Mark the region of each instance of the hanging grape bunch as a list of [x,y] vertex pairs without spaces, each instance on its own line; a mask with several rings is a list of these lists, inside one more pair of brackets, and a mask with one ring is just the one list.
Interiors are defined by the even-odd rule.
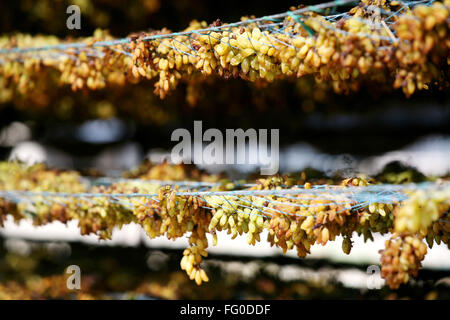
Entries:
[[[55,37],[33,37],[21,34],[0,38],[0,46],[3,50],[3,62],[0,67],[2,100],[6,100],[16,94],[29,95],[41,87],[63,84],[70,85],[73,90],[95,90],[110,86],[122,86],[146,79],[153,81],[155,93],[163,99],[182,82],[188,83],[199,77],[237,77],[253,82],[273,82],[281,79],[300,78],[311,74],[318,83],[325,83],[337,93],[345,93],[358,90],[364,83],[388,88],[401,88],[407,96],[436,84],[443,88],[448,85],[447,75],[442,70],[448,69],[449,44],[448,40],[449,24],[449,1],[435,2],[429,6],[419,4],[398,14],[390,14],[403,3],[396,1],[373,1],[365,0],[336,21],[325,16],[326,11],[313,8],[290,12],[280,24],[243,17],[242,23],[225,25],[219,20],[211,25],[195,21],[181,33],[172,33],[168,30],[136,33],[125,39],[115,41],[107,32],[97,30],[92,38],[80,39],[79,46],[72,48],[21,52],[17,49],[66,44]],[[48,75],[37,77],[44,69]]]
[[[127,179],[115,182],[108,186],[100,185],[89,186],[77,172],[51,170],[42,165],[27,166],[12,162],[0,164],[0,221],[4,221],[9,214],[16,220],[31,219],[37,225],[42,225],[55,221],[67,222],[71,220],[77,220],[82,234],[96,234],[102,239],[110,239],[114,228],[133,222],[141,225],[150,238],[163,236],[172,239],[189,236],[189,247],[184,251],[180,266],[197,285],[209,279],[202,265],[203,258],[207,256],[208,241],[207,234],[212,235],[213,245],[217,245],[219,232],[224,231],[234,239],[239,235],[244,235],[251,246],[263,240],[260,233],[268,230],[267,241],[285,252],[295,249],[300,258],[310,253],[314,244],[325,245],[339,236],[343,237],[342,249],[345,254],[351,253],[353,234],[363,235],[365,240],[373,240],[372,233],[392,234],[393,238],[386,242],[386,249],[381,252],[382,274],[391,288],[396,288],[411,277],[416,276],[427,251],[426,242],[431,249],[435,242],[449,244],[450,224],[449,209],[450,189],[447,181],[435,182],[436,189],[405,189],[407,200],[393,200],[388,203],[377,202],[361,205],[347,188],[384,187],[375,180],[364,176],[334,181],[322,186],[321,180],[302,181],[303,185],[299,188],[294,175],[268,177],[254,181],[251,186],[244,188],[229,180],[218,180],[216,176],[208,176],[192,166],[144,163],[141,167],[124,175],[135,179]],[[196,193],[196,188],[185,189],[174,184],[164,185],[164,176],[180,181],[188,181],[194,177],[203,181],[215,181],[207,194]],[[282,194],[285,190],[296,191],[291,194]],[[242,193],[234,195],[233,190]]]

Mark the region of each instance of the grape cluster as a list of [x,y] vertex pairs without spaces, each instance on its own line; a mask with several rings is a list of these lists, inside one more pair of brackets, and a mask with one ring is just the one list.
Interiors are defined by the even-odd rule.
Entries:
[[409,196],[408,200],[404,201],[402,206],[397,208],[394,213],[395,217],[395,231],[401,233],[411,232],[426,235],[429,227],[436,221],[450,211],[450,203],[448,200],[450,196],[449,190],[445,189],[435,191],[433,194],[429,194],[423,191],[416,191],[411,195]]
[[445,243],[450,249],[450,201],[449,203],[450,195],[449,190],[444,188],[429,194],[423,191],[416,191],[410,195],[408,199],[403,202],[402,206],[397,207],[394,212],[395,220],[395,226],[394,230],[399,233],[404,234],[412,233],[419,234],[424,238],[431,249],[435,241],[438,244]]
[[[189,247],[185,250],[180,266],[198,285],[209,280],[202,266],[203,258],[207,256],[208,241],[207,234],[212,235],[213,245],[217,244],[217,232],[226,231],[233,239],[240,235],[245,235],[249,244],[254,245],[261,240],[261,232],[268,230],[268,242],[286,252],[295,248],[299,257],[306,257],[314,244],[325,245],[339,236],[343,236],[342,251],[348,255],[352,247],[351,237],[355,232],[366,239],[372,239],[372,233],[396,233],[401,240],[390,241],[382,255],[383,274],[389,286],[396,287],[411,275],[415,275],[426,252],[422,239],[426,238],[430,248],[434,241],[448,243],[450,229],[446,212],[449,208],[449,189],[444,184],[436,190],[429,191],[421,190],[411,192],[411,197],[402,202],[360,204],[346,190],[353,187],[364,188],[377,183],[374,179],[362,176],[338,181],[325,185],[320,194],[310,192],[321,180],[306,181],[297,194],[258,195],[255,191],[293,189],[298,188],[298,175],[268,177],[256,180],[248,189],[254,191],[252,195],[186,195],[181,192],[196,190],[165,184],[154,180],[163,178],[210,181],[218,182],[209,190],[214,191],[236,190],[243,187],[228,180],[220,180],[215,176],[209,176],[192,166],[163,164],[155,165],[148,162],[124,175],[135,179],[120,180],[110,185],[86,186],[77,172],[64,172],[48,169],[42,165],[28,167],[15,163],[0,163],[0,190],[18,190],[67,192],[74,195],[46,198],[41,195],[31,197],[30,201],[20,200],[12,203],[9,197],[0,198],[1,221],[10,213],[17,221],[31,216],[37,226],[56,220],[63,222],[77,220],[82,234],[97,234],[102,240],[111,238],[113,229],[132,222],[140,224],[150,238],[163,236],[169,239],[176,239],[189,235]],[[75,197],[80,192],[90,193],[93,197]],[[419,250],[410,257],[410,245]]]
[[16,162],[0,162],[0,190],[29,190],[38,191],[61,192],[81,192],[86,191],[87,185],[78,172],[74,171],[67,171],[47,168],[44,164],[37,164],[29,166]]
[[[448,27],[449,3],[445,2],[446,7],[442,4],[436,4],[431,7],[423,6],[418,6],[413,9],[414,18],[408,15],[400,16],[397,22],[396,31],[399,38],[398,48],[392,53],[396,56],[398,63],[394,84],[395,89],[401,87],[407,96],[411,95],[416,90],[427,89],[433,80],[449,76],[445,72],[449,64]],[[437,63],[441,58],[443,53],[447,58],[447,65]],[[446,42],[445,46],[435,45],[439,42]]]
[[[182,81],[187,83],[213,75],[226,78],[237,77],[254,82],[266,83],[282,79],[300,78],[310,74],[318,82],[326,82],[337,94],[358,90],[363,83],[374,83],[380,86],[399,88],[408,96],[435,83],[446,86],[448,75],[440,70],[448,69],[449,44],[448,40],[448,0],[430,6],[418,5],[402,14],[391,17],[392,27],[388,27],[381,15],[373,13],[373,4],[389,12],[390,8],[386,1],[363,1],[360,6],[349,11],[349,16],[338,21],[331,21],[314,12],[306,12],[300,17],[286,17],[281,32],[279,27],[269,28],[253,23],[223,28],[222,22],[218,20],[207,33],[201,32],[163,37],[171,32],[166,29],[129,35],[130,43],[101,47],[92,46],[98,41],[113,40],[107,33],[97,30],[93,37],[82,40],[86,47],[79,50],[69,49],[61,51],[57,60],[51,54],[31,55],[20,62],[21,55],[13,54],[0,68],[3,99],[7,99],[17,86],[22,94],[34,94],[34,87],[46,85],[40,82],[51,81],[70,85],[73,90],[97,89],[137,82],[141,78],[155,81],[155,93],[163,98]],[[0,38],[0,47],[5,48],[27,47],[61,42],[53,37],[32,37],[24,35]],[[194,21],[185,31],[190,32],[208,27],[207,23]],[[47,78],[41,75],[40,69],[49,69]],[[392,9],[400,4],[393,3]]]
[[421,236],[412,236],[408,235],[397,238],[386,240],[385,249],[380,251],[381,255],[381,276],[386,279],[387,284],[393,289],[397,289],[402,283],[407,283],[411,275],[417,278],[417,274],[421,266],[421,262],[424,258],[427,252],[427,247]]
[[[126,84],[126,74],[122,71],[129,62],[128,58],[120,55],[114,55],[108,50],[102,58],[94,54],[84,51],[76,55],[75,51],[71,54],[77,57],[76,59],[70,59],[70,52],[68,52],[69,56],[62,59],[58,66],[61,75],[60,80],[61,83],[70,85],[72,90],[75,91],[85,88],[89,88],[93,90],[101,89],[105,87],[107,83],[120,86]],[[101,39],[106,40],[111,39],[108,35],[98,29],[91,39],[85,40],[92,43]]]
[[[28,190],[44,192],[83,192],[87,190],[87,185],[81,178],[80,173],[73,171],[62,171],[54,169],[47,169],[45,165],[41,164],[37,164],[29,167],[16,162],[0,162],[0,190]],[[16,220],[31,216],[36,224],[42,224],[57,220],[64,222],[69,220],[68,208],[55,201],[50,206],[43,197],[34,197],[33,201],[16,204],[6,199],[0,199],[0,221],[4,220],[7,214],[11,214]]]

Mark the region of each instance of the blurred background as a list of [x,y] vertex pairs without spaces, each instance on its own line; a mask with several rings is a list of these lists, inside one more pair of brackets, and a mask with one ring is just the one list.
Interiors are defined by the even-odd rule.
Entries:
[[[106,175],[115,176],[138,165],[147,158],[156,163],[166,160],[174,144],[169,137],[176,128],[193,129],[193,120],[203,120],[203,128],[280,129],[280,172],[294,172],[312,168],[331,176],[335,173],[377,175],[389,164],[404,168],[412,168],[428,176],[448,176],[450,172],[450,104],[448,91],[433,90],[417,93],[407,99],[400,91],[381,95],[376,88],[366,87],[356,94],[337,95],[306,78],[299,81],[285,81],[261,87],[239,80],[215,80],[182,86],[163,101],[155,96],[150,81],[112,91],[105,89],[87,94],[71,92],[69,88],[54,88],[49,101],[29,100],[0,101],[0,160],[16,159],[29,163],[46,162],[49,166],[86,172],[93,169]],[[367,273],[367,266],[379,264],[378,250],[383,248],[384,237],[377,237],[374,242],[364,244],[358,237],[350,257],[343,254],[339,240],[324,247],[314,246],[308,258],[300,260],[293,255],[281,256],[279,251],[263,243],[254,248],[241,239],[231,241],[227,235],[219,235],[219,247],[209,249],[208,267],[213,282],[197,289],[179,269],[179,257],[188,240],[171,241],[160,239],[149,241],[138,226],[131,225],[115,233],[111,241],[99,241],[94,237],[80,237],[75,223],[65,226],[59,223],[37,228],[23,221],[19,226],[8,220],[0,231],[0,290],[7,298],[22,288],[23,295],[37,298],[74,297],[64,290],[63,271],[69,264],[78,264],[87,276],[78,298],[103,297],[124,298],[350,298],[449,298],[450,257],[446,246],[434,246],[424,261],[425,268],[419,272],[419,281],[414,281],[400,291],[368,290],[367,283],[373,275]],[[272,1],[143,0],[129,1],[87,0],[70,1],[58,0],[0,2],[0,29],[2,34],[27,33],[34,34],[51,34],[66,38],[89,36],[98,28],[108,29],[113,36],[122,37],[136,31],[166,28],[176,31],[183,29],[193,20],[233,22],[245,15],[259,16],[282,12],[300,3],[288,0]],[[256,171],[258,166],[202,166],[210,172],[224,171],[233,178],[244,177]],[[66,9],[69,4],[80,5],[82,30],[67,30],[65,23],[67,18]],[[61,290],[50,291],[51,283],[60,283]],[[322,1],[302,1],[307,5]]]

